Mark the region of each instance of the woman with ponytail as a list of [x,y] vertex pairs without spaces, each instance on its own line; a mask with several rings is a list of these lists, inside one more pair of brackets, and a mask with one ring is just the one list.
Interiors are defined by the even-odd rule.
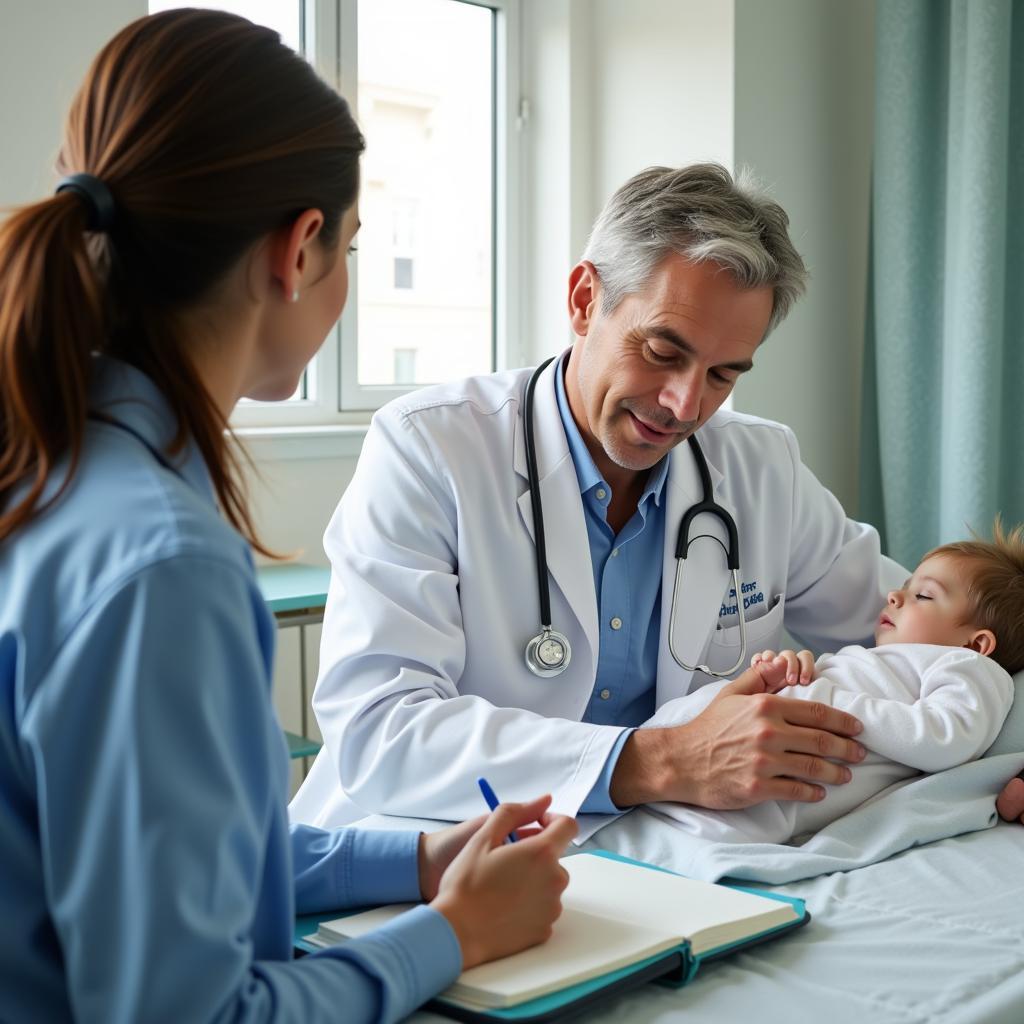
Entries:
[[[572,821],[546,814],[546,797],[434,834],[292,828],[286,818],[287,758],[270,699],[274,625],[256,586],[250,546],[259,549],[226,428],[239,398],[285,399],[341,311],[348,290],[346,254],[357,228],[358,160],[364,144],[347,106],[273,32],[219,11],[178,10],[141,19],[125,28],[98,54],[69,113],[56,195],[11,213],[0,227],[0,903],[0,1020],[25,1021],[394,1020],[452,982],[462,968],[544,941],[557,914],[566,876],[556,859],[575,829]],[[293,915],[373,902],[426,901],[363,939],[292,962]],[[533,821],[513,846],[504,835]]]

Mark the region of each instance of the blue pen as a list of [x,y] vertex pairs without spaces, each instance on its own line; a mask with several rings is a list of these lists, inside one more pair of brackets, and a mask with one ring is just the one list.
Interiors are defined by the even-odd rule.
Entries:
[[[500,801],[494,791],[485,778],[478,778],[478,784],[482,794],[487,804],[491,811],[495,810],[499,805]],[[510,833],[506,839],[510,842],[516,842],[517,839],[514,833]]]

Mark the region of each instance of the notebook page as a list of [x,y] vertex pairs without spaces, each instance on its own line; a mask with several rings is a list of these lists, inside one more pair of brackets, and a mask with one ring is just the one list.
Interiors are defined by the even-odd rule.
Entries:
[[796,919],[796,912],[789,904],[719,886],[588,854],[565,857],[562,862],[572,881],[562,897],[565,908],[634,923],[660,932],[689,938],[694,955]]
[[357,938],[385,924],[418,904],[406,903],[404,904],[390,904],[343,918],[322,922],[319,927],[320,933],[327,933],[332,939]]
[[[679,944],[678,936],[671,932],[664,934],[623,921],[599,918],[567,908],[555,924],[552,937],[545,943],[511,956],[464,971],[442,997],[488,1007],[509,1006],[553,992],[615,970],[673,948]],[[321,928],[339,936],[356,937],[384,924],[406,909],[406,905],[384,907],[322,924]]]

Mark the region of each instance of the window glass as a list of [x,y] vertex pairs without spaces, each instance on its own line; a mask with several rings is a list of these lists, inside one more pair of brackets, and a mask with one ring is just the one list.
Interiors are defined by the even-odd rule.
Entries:
[[358,279],[358,377],[360,385],[424,384],[492,370],[493,341],[493,10],[454,0],[358,0],[358,117],[368,143],[362,166]]

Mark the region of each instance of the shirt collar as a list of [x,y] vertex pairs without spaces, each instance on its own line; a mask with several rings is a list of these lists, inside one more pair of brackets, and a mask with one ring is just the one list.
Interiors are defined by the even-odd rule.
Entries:
[[92,365],[92,374],[89,386],[89,409],[108,416],[137,437],[140,443],[157,452],[185,482],[215,503],[215,494],[206,464],[193,439],[188,439],[183,450],[171,456],[167,451],[177,432],[176,418],[165,396],[150,378],[134,366],[106,355],[94,354]]
[[[559,357],[555,370],[557,406],[580,486],[581,494],[585,494],[600,483],[608,487],[596,465],[582,437],[570,409],[564,382],[565,368],[568,352]],[[667,478],[670,460],[666,455],[649,472],[645,488],[638,503],[638,507],[652,497],[656,505],[660,506],[663,489]]]

